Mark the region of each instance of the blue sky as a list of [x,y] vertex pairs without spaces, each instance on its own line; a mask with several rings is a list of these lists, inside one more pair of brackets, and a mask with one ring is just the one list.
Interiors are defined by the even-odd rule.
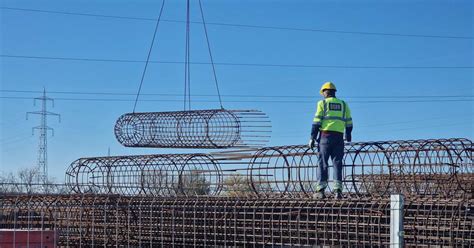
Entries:
[[[474,138],[473,2],[469,1],[292,1],[250,0],[232,1],[203,0],[207,22],[341,31],[415,35],[419,36],[379,35],[255,28],[215,25],[209,25],[208,29],[215,62],[232,63],[365,67],[390,67],[386,68],[364,68],[245,66],[216,65],[225,108],[230,109],[260,109],[270,116],[273,127],[271,145],[300,144],[307,142],[320,86],[326,81],[333,81],[339,89],[338,95],[350,103],[354,121],[353,141],[457,137]],[[1,8],[1,55],[108,59],[145,61],[155,21],[57,14],[7,9],[14,8],[147,18],[157,18],[161,1],[105,1],[2,0]],[[30,99],[41,94],[10,91],[41,91],[43,87],[52,92],[89,92],[136,93],[144,64],[139,62],[102,62],[14,58],[1,56],[0,169],[2,173],[36,165],[38,136],[31,136],[31,127],[40,124],[35,116],[25,121],[25,112],[40,110]],[[60,99],[115,99],[134,100],[134,95],[90,95],[50,93],[48,97],[59,98],[50,111],[62,114],[61,124],[51,117],[48,124],[55,129],[55,136],[49,138],[49,174],[62,181],[66,167],[77,158],[106,155],[109,146],[113,155],[185,152],[190,150],[148,149],[123,148],[115,139],[113,129],[116,118],[133,108],[133,101],[93,101]],[[176,94],[171,96],[155,95],[140,98],[157,101],[138,102],[137,111],[165,111],[182,109],[184,65],[151,63],[142,90],[143,94]],[[184,23],[161,22],[150,60],[171,61],[184,61]],[[215,95],[210,65],[192,65],[192,95]],[[191,61],[209,62],[202,25],[191,24]],[[185,20],[184,0],[167,0],[162,18],[169,20]],[[217,96],[194,96],[193,109],[218,108]],[[200,21],[197,2],[192,0],[191,20]],[[427,36],[453,36],[465,38],[436,38]],[[450,68],[423,68],[419,67],[454,67]],[[392,67],[418,67],[401,69]]]

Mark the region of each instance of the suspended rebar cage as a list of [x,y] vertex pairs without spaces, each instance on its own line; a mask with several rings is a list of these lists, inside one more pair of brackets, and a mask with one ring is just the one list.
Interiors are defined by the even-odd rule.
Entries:
[[263,112],[256,110],[238,110],[212,109],[210,110],[200,110],[165,112],[128,113],[121,116],[117,121],[115,127],[115,135],[118,141],[123,145],[127,147],[181,148],[217,148],[240,147],[257,147],[265,145],[269,141],[271,130],[271,125],[268,116]]

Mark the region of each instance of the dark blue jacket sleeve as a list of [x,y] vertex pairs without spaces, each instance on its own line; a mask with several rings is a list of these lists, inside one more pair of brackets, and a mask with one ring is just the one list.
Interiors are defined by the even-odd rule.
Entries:
[[317,124],[313,123],[311,133],[311,138],[315,140],[316,140],[320,129],[320,124]]

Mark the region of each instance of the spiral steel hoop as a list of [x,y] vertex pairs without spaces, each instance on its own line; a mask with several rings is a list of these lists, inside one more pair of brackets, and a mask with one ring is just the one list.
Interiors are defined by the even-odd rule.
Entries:
[[166,112],[130,113],[122,115],[117,121],[114,129],[117,140],[123,145],[127,147],[145,147],[168,148],[218,148],[241,147],[259,147],[267,143],[270,137],[271,127],[269,119],[263,112],[256,110],[238,110],[213,109],[209,110],[201,110]]
[[[159,198],[151,197],[127,197],[115,195],[82,195],[2,195],[0,214],[0,229],[49,230],[56,230],[59,235],[57,242],[58,247],[130,246],[135,247],[193,247],[226,246],[259,247],[267,246],[304,247],[316,245],[354,247],[383,247],[389,245],[390,204],[387,198],[366,198],[316,201],[307,198],[293,199],[270,198],[262,199],[210,197],[206,198],[184,197]],[[403,218],[405,245],[421,247],[441,246],[456,247],[471,247],[474,243],[474,220],[472,210],[474,202],[472,198],[409,198],[405,201]]]
[[[246,195],[253,194],[259,197],[267,198],[275,196],[296,197],[314,194],[317,181],[318,152],[303,146],[283,146],[279,147],[269,147],[241,152],[218,154],[175,154],[90,158],[79,159],[70,166],[66,174],[66,181],[74,193],[113,193],[125,195],[148,195],[163,196],[186,195],[213,196]],[[471,142],[463,139],[397,141],[354,143],[346,145],[343,172],[344,191],[352,195],[365,196],[383,196],[394,193],[401,193],[405,195],[422,195],[427,196],[472,194],[474,182]],[[329,167],[330,174],[334,168]]]

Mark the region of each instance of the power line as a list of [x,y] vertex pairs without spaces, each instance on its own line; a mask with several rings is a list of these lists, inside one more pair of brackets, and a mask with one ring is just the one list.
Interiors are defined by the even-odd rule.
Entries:
[[[444,127],[447,125],[444,122],[443,124],[430,125],[422,126],[421,128],[419,124],[415,127],[410,127],[398,129],[388,129],[386,128],[378,130],[371,132],[372,136],[374,134],[381,134],[381,133],[385,134],[393,132],[396,132],[410,130],[430,129]],[[276,138],[291,138],[295,137],[299,138],[300,137],[304,137],[309,135],[309,131],[291,135],[277,135],[273,137]],[[465,122],[459,122],[450,124],[450,126],[457,126],[472,125],[472,123],[463,121]]]
[[[354,31],[338,30],[302,28],[275,26],[257,25],[252,25],[231,23],[211,22],[207,22],[208,25],[220,26],[237,27],[241,28],[264,29],[282,30],[293,31],[316,32],[329,33],[350,34],[361,35],[384,36],[403,37],[426,38],[460,39],[474,39],[472,36],[456,36],[434,35],[411,34],[376,32],[366,32]],[[4,7],[0,7],[0,9],[15,11],[36,12],[41,13],[54,14],[89,17],[94,17],[118,19],[142,21],[156,21],[152,18],[135,17],[112,15],[108,15],[84,13],[74,12],[58,11],[23,8]],[[168,19],[163,19],[162,22],[179,23],[185,23],[185,21]],[[198,24],[202,24],[202,22],[192,21],[189,23]]]
[[[398,131],[413,130],[420,129],[420,126],[416,126],[416,127],[403,128],[399,129],[392,129],[389,131]],[[433,125],[423,126],[422,129],[430,128],[445,127],[446,127],[446,123],[444,123],[437,125]],[[467,124],[472,126],[474,124],[472,123],[471,123],[463,121],[464,122],[451,123],[448,125],[452,126],[467,125]]]
[[[474,102],[474,99],[449,99],[441,100],[436,100],[378,100],[356,101],[346,101],[352,103],[389,103],[431,103],[454,102]],[[103,98],[55,98],[55,100],[74,101],[92,101],[115,102],[127,102],[134,101],[134,99],[117,99],[109,98],[111,99]],[[292,101],[270,100],[266,101],[262,100],[235,100],[227,102],[240,103],[314,103],[314,101]],[[156,99],[143,99],[138,101],[147,102],[183,102],[180,100]],[[28,97],[2,96],[0,96],[0,99],[13,99],[19,100],[32,99],[34,98]],[[196,102],[206,102],[210,103],[219,101],[213,100],[196,100]]]
[[[384,95],[376,96],[352,96],[340,96],[346,99],[371,99],[375,98],[386,99],[395,99],[418,98],[470,98],[474,97],[474,95],[413,95],[391,96]],[[261,95],[251,94],[247,95],[241,94],[225,94],[221,96],[232,97],[239,97],[262,98],[303,98],[314,99],[317,95]],[[49,94],[59,94],[82,95],[101,95],[124,96],[130,96],[135,95],[134,93],[112,92],[94,92],[72,91],[48,91]],[[31,90],[6,90],[0,89],[0,92],[11,93],[40,93],[43,91]],[[140,95],[155,96],[182,96],[181,94],[161,93],[144,93]],[[193,96],[208,97],[214,97],[217,95],[209,94],[197,94]]]
[[[262,67],[280,67],[303,68],[323,68],[346,69],[473,69],[474,66],[363,66],[341,65],[318,65],[296,64],[275,64],[253,63],[236,63],[214,62],[215,65],[230,66],[239,66]],[[105,62],[135,63],[142,63],[147,61],[138,60],[118,59],[83,58],[69,57],[36,56],[16,55],[0,54],[0,57],[10,58],[29,59],[54,60],[69,61]],[[172,64],[183,64],[186,62],[176,61],[149,61],[149,63]],[[190,64],[201,65],[210,65],[210,62],[190,62]]]
[[[414,120],[406,121],[386,122],[376,123],[357,125],[358,129],[363,128],[370,127],[371,131],[379,129],[384,129],[384,130],[388,129],[384,126],[398,125],[396,126],[405,125],[410,125],[413,123],[418,123],[422,122],[427,123],[432,123],[431,120],[438,120],[453,119],[450,117],[445,117],[447,116],[443,117],[427,118]],[[306,135],[308,130],[301,130],[297,131],[289,131],[285,133],[287,134],[300,135],[304,134]],[[289,138],[292,135],[288,135]]]
[[[16,134],[13,136],[8,137],[4,137],[2,136],[0,140],[0,143],[5,144],[7,144],[11,142],[16,142],[18,140],[25,138],[30,138],[32,136],[31,133],[25,132],[21,132],[22,135]],[[17,123],[16,123],[17,125],[19,124]]]
[[31,136],[27,136],[29,137],[21,137],[17,139],[9,141],[3,142],[5,141],[0,141],[1,146],[2,150],[8,150],[10,149],[5,149],[5,147],[14,147],[20,145],[22,145],[22,149],[24,149],[24,143],[26,142],[30,143]]

